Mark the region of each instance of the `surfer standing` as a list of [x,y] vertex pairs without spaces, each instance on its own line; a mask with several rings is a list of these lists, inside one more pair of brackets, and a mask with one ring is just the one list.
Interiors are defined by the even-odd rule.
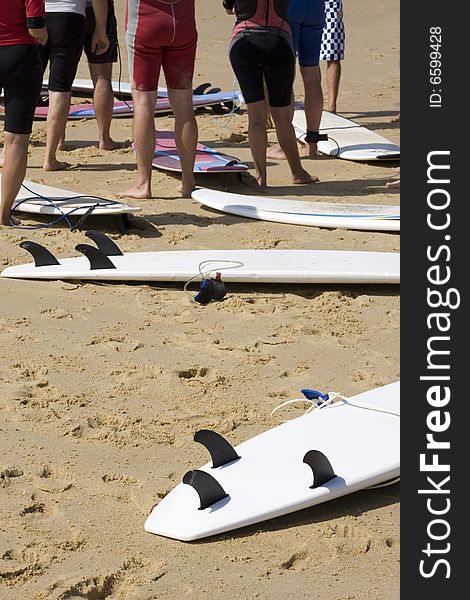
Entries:
[[[98,147],[102,150],[115,150],[122,147],[121,143],[115,141],[111,138],[110,130],[113,113],[114,99],[114,94],[112,86],[112,75],[113,65],[118,59],[118,46],[117,23],[114,6],[114,0],[107,0],[106,27],[106,32],[109,42],[109,47],[103,52],[98,52],[94,42],[94,37],[97,21],[91,0],[86,0],[85,29],[84,50],[88,63],[89,70],[93,85],[93,105],[96,117],[99,135]],[[59,143],[58,149],[65,150],[65,140],[63,137]],[[101,12],[106,7],[103,3],[97,7]],[[105,15],[101,13],[100,18],[104,19]]]
[[42,66],[37,44],[42,45],[47,42],[47,34],[45,19],[44,0],[10,0],[2,5],[0,16],[0,89],[4,89],[5,110],[3,166],[1,184],[0,225],[10,225],[10,210],[20,188],[26,172],[28,144],[33,122],[35,108],[39,99],[42,80]]
[[175,138],[182,169],[182,183],[181,192],[183,197],[190,197],[195,185],[193,173],[198,133],[193,105],[192,90],[197,40],[194,0],[127,0],[127,14],[126,37],[128,53],[129,74],[134,104],[133,125],[133,136],[137,162],[138,175],[136,184],[123,195],[140,199],[152,197],[151,183],[152,169],[156,138],[155,125],[155,108],[160,70],[163,69],[168,89],[168,96],[175,119]]
[[[50,171],[65,169],[70,165],[66,162],[57,161],[56,154],[60,140],[65,138],[65,129],[70,108],[71,90],[83,48],[85,29],[85,0],[45,0],[46,16],[46,24],[48,32],[48,41],[40,50],[44,71],[50,62],[49,87],[49,107],[47,119],[47,136],[46,149],[43,170]],[[106,34],[107,0],[92,0],[94,10],[96,18],[96,25],[93,37],[93,45],[97,54],[105,52],[110,44]]]
[[250,147],[257,173],[257,180],[260,187],[266,187],[267,183],[266,155],[267,149],[267,138],[266,125],[268,111],[265,100],[264,81],[267,89],[269,106],[279,142],[291,169],[293,183],[301,184],[317,182],[318,178],[312,176],[302,168],[292,121],[292,91],[295,74],[295,57],[288,19],[289,0],[222,0],[227,13],[236,15],[236,22],[229,45],[229,57],[247,106],[249,123],[248,130]]

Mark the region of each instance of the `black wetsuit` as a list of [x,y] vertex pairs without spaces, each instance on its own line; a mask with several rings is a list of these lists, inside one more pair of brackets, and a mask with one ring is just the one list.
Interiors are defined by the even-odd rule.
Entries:
[[295,57],[293,49],[290,29],[287,19],[289,0],[223,0],[224,7],[228,10],[235,8],[236,14],[236,21],[229,47],[229,58],[238,81],[246,103],[261,102],[265,98],[264,81],[268,92],[270,107],[288,107],[292,99],[292,89],[295,73]]

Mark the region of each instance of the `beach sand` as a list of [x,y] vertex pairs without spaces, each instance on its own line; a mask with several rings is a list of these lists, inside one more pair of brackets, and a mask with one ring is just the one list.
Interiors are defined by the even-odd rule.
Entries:
[[[112,600],[248,599],[393,600],[399,598],[399,485],[360,492],[332,502],[197,543],[184,543],[144,533],[143,524],[151,509],[190,470],[206,462],[206,451],[191,439],[198,428],[215,428],[235,445],[303,411],[299,407],[270,418],[270,411],[283,400],[299,397],[299,388],[308,387],[352,395],[399,379],[399,286],[229,286],[227,300],[203,307],[192,302],[179,285],[98,285],[67,282],[33,282],[1,279],[0,330],[0,599],[9,600],[105,599]],[[118,234],[110,222],[90,218],[87,227],[106,231],[125,251],[242,248],[290,248],[399,251],[398,234],[310,228],[249,220],[212,211],[178,196],[179,177],[154,172],[154,199],[141,202],[142,216],[131,219],[134,227],[127,235]],[[364,0],[360,3],[344,2],[347,42],[338,108],[339,112],[399,143],[399,125],[389,123],[399,109],[399,1]],[[77,166],[65,172],[46,173],[41,169],[46,124],[34,124],[27,176],[31,181],[112,198],[131,185],[135,175],[135,160],[130,147],[107,153],[96,148],[96,127],[93,121],[70,122],[67,129],[68,150],[57,155]],[[385,188],[385,182],[398,175],[390,165],[361,164],[324,157],[303,164],[322,181],[311,187],[291,186],[286,163],[271,161],[268,174],[271,196],[397,205],[400,192]],[[231,21],[217,0],[197,1],[199,40],[195,85],[207,81],[226,90],[233,89],[233,77],[225,56]],[[57,256],[75,256],[74,246],[87,240],[83,234],[60,227],[33,231],[2,229],[0,233],[1,267],[30,261],[18,243],[29,238],[45,245]],[[198,115],[200,139],[250,163],[246,112],[221,118],[209,112]],[[241,184],[234,175],[199,176],[198,185],[251,194],[250,180]],[[131,119],[114,119],[112,133],[118,141],[131,140]],[[116,1],[123,42],[124,1]],[[172,127],[172,116],[158,117],[158,127]],[[88,77],[86,63],[80,63],[79,76]],[[300,82],[295,82],[299,100],[303,97]],[[38,222],[22,217],[25,226]]]

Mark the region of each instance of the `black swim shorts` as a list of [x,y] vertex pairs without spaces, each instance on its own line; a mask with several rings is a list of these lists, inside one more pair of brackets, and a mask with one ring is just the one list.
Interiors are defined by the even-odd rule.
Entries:
[[118,47],[117,24],[114,8],[114,4],[108,1],[108,10],[106,32],[110,43],[106,52],[96,55],[92,46],[92,38],[96,24],[95,15],[92,7],[86,7],[86,24],[84,50],[89,63],[94,64],[116,63],[118,58]]
[[85,28],[85,16],[75,13],[57,12],[50,12],[45,14],[48,33],[48,41],[46,45],[39,47],[44,71],[50,61],[49,91],[70,92],[83,49]]
[[4,89],[5,120],[4,131],[15,134],[27,134],[31,133],[35,109],[40,95],[42,80],[42,68],[38,48],[33,44],[19,44],[8,46],[0,46],[0,89]]
[[264,31],[254,31],[254,32],[237,36],[230,46],[229,55],[233,70],[237,78],[246,103],[251,103],[263,100],[265,96],[264,89],[264,80],[269,94],[269,105],[273,107],[281,107],[290,106],[292,99],[292,91],[295,74],[295,58],[291,44],[284,36]]

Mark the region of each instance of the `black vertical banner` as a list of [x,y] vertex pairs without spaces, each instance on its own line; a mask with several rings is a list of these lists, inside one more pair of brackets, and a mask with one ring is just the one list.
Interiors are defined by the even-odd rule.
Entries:
[[402,212],[401,341],[401,413],[402,417],[401,484],[401,599],[424,598],[429,600],[467,596],[470,567],[467,563],[466,541],[470,533],[469,517],[470,499],[469,484],[470,432],[469,409],[470,401],[466,373],[470,373],[468,286],[470,251],[469,202],[470,158],[468,109],[465,92],[468,72],[464,51],[470,32],[460,4],[429,0],[425,2],[403,3],[401,11],[401,205]]

